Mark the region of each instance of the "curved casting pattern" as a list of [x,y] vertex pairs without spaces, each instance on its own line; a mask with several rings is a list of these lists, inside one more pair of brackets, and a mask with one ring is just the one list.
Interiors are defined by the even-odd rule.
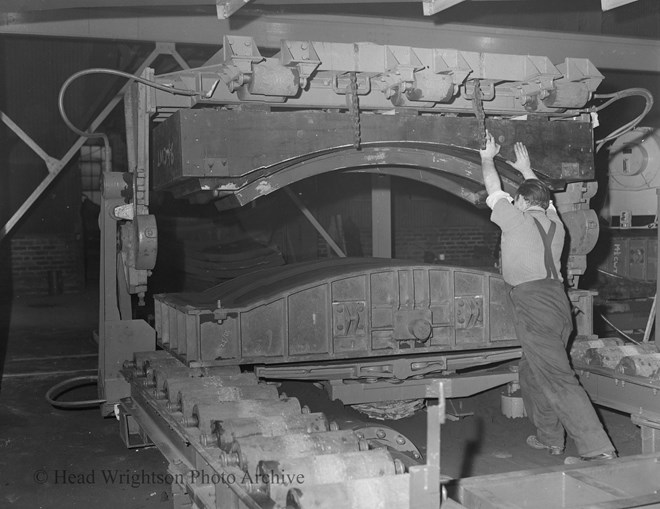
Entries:
[[[232,192],[239,205],[244,205],[258,198],[311,176],[337,171],[359,172],[391,175],[416,180],[445,190],[477,206],[484,206],[486,197],[483,185],[479,154],[474,150],[461,147],[419,142],[376,142],[363,144],[360,150],[355,150],[352,145],[339,146],[290,159],[268,167],[260,168],[249,174],[243,184]],[[503,189],[513,194],[522,177],[509,165],[501,159],[495,161],[502,178]]]

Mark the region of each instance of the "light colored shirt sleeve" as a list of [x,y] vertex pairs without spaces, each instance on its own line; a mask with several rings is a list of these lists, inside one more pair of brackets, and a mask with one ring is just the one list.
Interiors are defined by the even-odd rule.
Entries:
[[489,195],[486,200],[486,204],[492,209],[494,209],[496,203],[501,199],[507,199],[511,204],[513,200],[509,193],[502,190],[498,190]]
[[524,214],[513,205],[509,200],[503,199],[499,199],[494,205],[491,215],[491,221],[498,225],[503,232],[509,231],[517,227],[524,222]]

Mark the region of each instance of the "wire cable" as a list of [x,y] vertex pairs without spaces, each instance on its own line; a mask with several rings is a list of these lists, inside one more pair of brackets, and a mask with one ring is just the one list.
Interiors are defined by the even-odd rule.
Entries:
[[83,76],[94,74],[108,74],[126,78],[174,95],[197,96],[198,92],[166,86],[130,73],[113,69],[103,68],[90,68],[75,73],[66,80],[61,87],[58,98],[58,109],[63,120],[69,129],[79,136],[90,138],[101,138],[107,153],[110,153],[110,146],[108,138],[104,133],[95,133],[81,130],[71,122],[66,113],[64,106],[64,96],[69,86],[76,80]]
[[81,376],[68,379],[53,386],[46,392],[45,397],[49,404],[56,408],[69,409],[73,409],[90,408],[98,406],[106,402],[106,400],[102,399],[75,401],[57,401],[57,397],[70,390],[88,385],[98,384],[98,376]]
[[637,345],[640,345],[640,342],[637,341],[618,328],[601,313],[599,313],[600,317],[611,327],[618,333],[624,337],[626,339],[632,342]]
[[593,99],[608,99],[606,102],[598,106],[593,107],[591,111],[595,113],[603,109],[617,101],[625,98],[639,96],[644,98],[646,102],[643,112],[630,121],[616,129],[602,139],[596,141],[596,153],[600,150],[604,144],[613,139],[617,138],[636,127],[652,108],[654,101],[652,94],[647,89],[641,88],[632,88],[609,94],[594,94]]

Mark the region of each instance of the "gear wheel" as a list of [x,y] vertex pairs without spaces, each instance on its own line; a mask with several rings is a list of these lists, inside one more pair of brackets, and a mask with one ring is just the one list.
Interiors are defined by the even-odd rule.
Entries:
[[412,400],[390,401],[352,405],[353,408],[373,419],[382,420],[397,420],[409,417],[425,407],[425,399],[414,399]]

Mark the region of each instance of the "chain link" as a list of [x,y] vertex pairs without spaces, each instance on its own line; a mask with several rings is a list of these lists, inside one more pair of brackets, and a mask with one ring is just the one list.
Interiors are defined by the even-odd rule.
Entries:
[[347,100],[349,101],[349,111],[352,117],[353,131],[353,147],[360,150],[361,138],[361,133],[360,116],[358,92],[357,74],[353,72],[354,73],[350,73],[350,80]]
[[472,82],[474,87],[473,89],[472,104],[477,121],[477,140],[478,140],[480,149],[485,149],[486,145],[486,137],[485,114],[483,107],[482,96],[479,80],[475,79]]

